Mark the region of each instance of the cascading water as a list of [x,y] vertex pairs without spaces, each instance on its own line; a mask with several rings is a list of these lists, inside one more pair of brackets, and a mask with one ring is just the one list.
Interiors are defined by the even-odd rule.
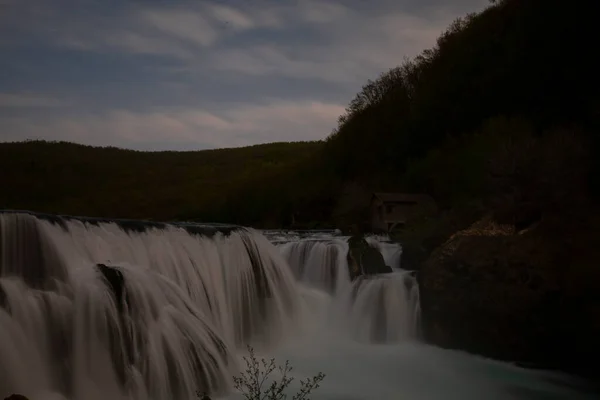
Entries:
[[[392,267],[392,273],[359,277],[352,282],[348,279],[347,237],[320,233],[315,235],[279,232],[268,233],[285,258],[299,281],[305,308],[302,329],[269,355],[275,354],[279,359],[290,359],[295,368],[297,380],[309,377],[322,370],[328,376],[313,398],[330,400],[455,399],[584,399],[596,398],[597,394],[585,384],[573,378],[544,371],[534,371],[456,351],[445,350],[426,345],[419,341],[419,292],[414,273],[400,269],[401,247],[386,237],[367,236],[366,240],[373,247],[379,249],[387,265]],[[331,289],[331,282],[336,282],[335,288]]]
[[334,239],[326,241],[307,240],[283,243],[279,245],[279,249],[291,268],[297,280],[311,286],[333,293],[349,285],[350,281],[346,256],[348,250],[348,246],[344,241]]
[[397,244],[398,243],[391,242],[389,236],[366,236],[365,238],[368,243],[379,250],[383,256],[385,261],[387,265],[394,269],[400,269],[401,265],[400,264],[402,252],[402,247]]
[[[395,272],[390,274],[363,276],[351,283],[347,256],[348,250],[347,237],[298,239],[294,237],[290,242],[281,241],[277,245],[296,277],[301,283],[317,289],[324,290],[331,295],[331,314],[328,319],[336,324],[330,329],[339,329],[357,340],[368,343],[393,343],[417,338],[420,312],[418,286],[413,274],[394,268]],[[401,248],[398,244],[381,241],[383,238],[367,237],[368,243],[381,251],[387,265],[398,265]]]
[[23,213],[0,213],[0,361],[0,395],[13,392],[37,396],[59,393],[72,399],[121,398],[150,399],[192,399],[197,390],[215,393],[227,389],[236,370],[236,349],[247,343],[272,344],[292,325],[298,300],[292,275],[275,249],[263,236],[249,229],[230,229],[218,232],[194,234],[188,229],[171,225],[152,227],[72,219],[43,219]]
[[196,390],[238,399],[240,395],[231,392],[231,376],[237,373],[244,345],[252,344],[262,356],[292,360],[296,382],[321,371],[328,375],[313,400],[461,399],[470,398],[500,399],[593,398],[571,379],[558,374],[531,370],[418,343],[419,293],[413,273],[399,269],[401,248],[383,238],[371,237],[366,240],[380,251],[393,272],[349,280],[346,239],[333,232],[268,235],[275,247],[259,232],[239,227],[163,224],[132,221],[110,221],[0,212],[0,398],[16,392],[36,399],[110,399],[190,400],[196,398]]
[[389,274],[371,277],[360,277],[356,279],[352,286],[351,290],[347,291],[340,302],[344,307],[340,315],[344,315],[347,322],[347,329],[357,339],[366,343],[396,343],[418,338],[419,316],[420,312],[418,287],[413,277],[408,272],[395,272]]

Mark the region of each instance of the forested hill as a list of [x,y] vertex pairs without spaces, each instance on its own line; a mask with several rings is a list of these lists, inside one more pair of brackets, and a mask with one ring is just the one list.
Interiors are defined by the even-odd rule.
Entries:
[[537,131],[558,126],[582,125],[589,126],[598,119],[597,63],[592,53],[596,45],[594,22],[590,18],[592,1],[584,1],[506,0],[498,2],[482,12],[457,19],[438,39],[435,47],[424,51],[417,57],[389,70],[374,81],[369,81],[349,104],[346,114],[340,117],[339,127],[328,139],[327,148],[332,164],[344,179],[355,179],[382,171],[404,171],[409,161],[421,157],[450,137],[470,133],[481,128],[488,119],[499,117],[527,119]]
[[[0,208],[27,209],[42,212],[111,217],[162,219],[180,219],[201,218],[205,220],[216,221],[220,219],[219,212],[234,195],[238,196],[237,190],[257,177],[265,177],[276,171],[297,168],[321,146],[318,142],[275,143],[239,148],[184,152],[145,152],[126,150],[109,147],[101,148],[62,142],[28,141],[0,144]],[[245,200],[238,197],[236,201]]]
[[[327,139],[323,150],[328,166],[341,181],[345,192],[355,192],[354,186],[362,186],[364,191],[397,191],[430,193],[443,209],[467,208],[476,214],[498,208],[498,203],[533,202],[544,193],[575,192],[573,176],[583,174],[597,195],[600,183],[595,177],[600,171],[598,158],[600,109],[598,72],[600,64],[592,49],[597,46],[592,1],[505,0],[494,2],[482,12],[470,14],[456,20],[439,37],[434,47],[367,82],[349,104],[336,129]],[[553,196],[547,195],[545,202],[554,202]],[[586,148],[585,156],[577,149]]]
[[[434,47],[366,83],[347,108],[334,132],[322,143],[276,144],[239,149],[184,153],[143,153],[38,142],[0,145],[0,185],[0,208],[27,208],[41,211],[104,216],[167,219],[199,219],[262,226],[283,226],[293,224],[333,223],[338,201],[353,186],[365,191],[417,191],[432,194],[441,206],[450,209],[458,204],[486,204],[491,196],[498,198],[506,195],[495,191],[517,184],[537,179],[576,157],[590,177],[597,170],[598,161],[586,165],[588,158],[562,151],[581,146],[595,154],[598,148],[598,59],[593,52],[597,45],[593,1],[507,0],[492,3],[485,11],[459,18],[442,33]],[[534,174],[525,179],[506,169],[526,160],[529,155],[538,170],[525,163],[518,167]],[[576,139],[556,139],[557,131],[567,132]]]

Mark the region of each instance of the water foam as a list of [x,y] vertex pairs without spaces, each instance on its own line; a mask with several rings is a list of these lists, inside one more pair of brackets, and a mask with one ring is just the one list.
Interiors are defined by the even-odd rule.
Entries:
[[533,371],[419,343],[419,291],[412,273],[400,269],[401,248],[383,238],[368,238],[370,244],[379,248],[393,273],[349,280],[345,238],[329,234],[288,236],[275,234],[276,247],[257,231],[235,227],[214,227],[33,216],[21,213],[0,213],[0,397],[19,392],[34,399],[117,399],[188,400],[196,398],[196,390],[238,399],[240,395],[230,392],[232,375],[237,374],[244,346],[251,343],[261,356],[292,360],[296,380],[289,390],[292,394],[299,380],[323,371],[328,375],[313,400],[461,399],[468,398],[503,399],[596,398],[570,378],[541,371]]
[[274,344],[294,322],[298,301],[294,280],[284,260],[264,237],[251,229],[240,229],[210,237],[191,234],[186,229],[176,226],[131,230],[110,222],[91,223],[74,219],[62,220],[60,224],[25,214],[0,214],[1,237],[0,290],[2,328],[0,332],[0,394],[13,392],[30,394],[56,392],[72,398],[82,399],[106,397],[143,399],[194,398],[196,391],[218,392],[229,388],[232,375],[237,371],[236,349],[248,343],[260,347]]
[[[300,283],[314,288],[324,290],[332,296],[330,321],[335,321],[336,328],[355,339],[367,343],[392,343],[408,340],[413,340],[418,337],[420,312],[418,286],[412,273],[396,268],[394,273],[359,277],[354,282],[350,281],[347,255],[348,245],[345,237],[324,239],[320,237],[302,240],[292,237],[286,243],[280,236],[278,246]],[[379,242],[376,237],[367,237],[370,245],[382,250],[386,263],[399,265],[400,246],[395,243]]]

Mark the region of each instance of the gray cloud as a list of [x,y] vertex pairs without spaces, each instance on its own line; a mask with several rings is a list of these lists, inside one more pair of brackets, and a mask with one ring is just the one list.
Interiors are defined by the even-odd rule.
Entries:
[[316,102],[293,102],[274,99],[267,104],[232,106],[220,112],[214,112],[193,108],[159,109],[147,112],[133,112],[122,110],[112,110],[98,114],[94,113],[83,113],[65,116],[46,115],[45,117],[32,120],[26,117],[9,117],[1,119],[4,129],[0,140],[8,141],[26,139],[64,140],[97,145],[109,145],[133,148],[159,150],[148,146],[148,144],[169,142],[179,149],[181,142],[199,148],[234,147],[276,141],[317,140],[322,138],[324,132],[328,132],[344,109],[342,105]]
[[[56,108],[56,114],[0,114],[0,123],[4,128],[0,141],[30,138],[60,139],[99,145],[113,145],[142,149],[164,146],[175,148],[196,147],[230,147],[272,141],[324,139],[335,126],[337,117],[365,81],[432,46],[443,29],[455,18],[483,7],[488,0],[462,0],[454,3],[381,0],[376,2],[299,0],[292,2],[263,1],[227,3],[219,2],[130,2],[117,13],[107,11],[100,1],[80,0],[90,7],[87,13],[74,15],[72,9],[51,7],[45,1],[31,0],[37,6],[28,8],[17,2],[6,3],[15,10],[10,16],[0,20],[16,39],[10,43],[13,47],[26,42],[22,26],[35,27],[29,32],[46,51],[74,51],[96,57],[118,56],[128,63],[137,62],[139,71],[156,71],[151,79],[140,83],[139,96],[156,98],[155,104],[141,109],[135,100],[135,85],[130,83],[123,89],[119,83],[107,82],[108,87],[102,92],[107,101],[126,89],[131,103],[92,109],[82,109],[86,96],[95,96],[82,84],[73,97],[82,101],[64,111],[65,104],[50,93],[45,95],[17,91],[0,95],[0,108]],[[292,81],[315,90],[311,96],[294,97],[293,91],[286,97],[282,88]],[[89,74],[91,83],[103,77],[100,68]],[[211,89],[193,93],[195,87]],[[247,85],[258,80],[262,85]]]
[[68,103],[57,98],[41,94],[27,93],[0,93],[0,108],[46,108],[63,107],[68,105]]

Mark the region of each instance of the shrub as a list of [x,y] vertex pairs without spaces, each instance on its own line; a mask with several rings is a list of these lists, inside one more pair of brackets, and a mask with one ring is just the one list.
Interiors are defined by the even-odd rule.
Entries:
[[[249,356],[244,358],[246,366],[246,370],[236,377],[234,377],[234,387],[241,392],[245,399],[250,400],[277,400],[288,399],[284,391],[291,383],[295,378],[288,376],[292,369],[288,361],[282,366],[276,365],[275,360],[271,359],[268,361],[264,359],[258,360],[252,347],[248,346]],[[291,398],[294,400],[308,400],[312,390],[318,388],[325,375],[320,372],[313,377],[302,380],[300,390]],[[274,379],[268,385],[269,377],[276,369],[282,374],[279,380]]]

